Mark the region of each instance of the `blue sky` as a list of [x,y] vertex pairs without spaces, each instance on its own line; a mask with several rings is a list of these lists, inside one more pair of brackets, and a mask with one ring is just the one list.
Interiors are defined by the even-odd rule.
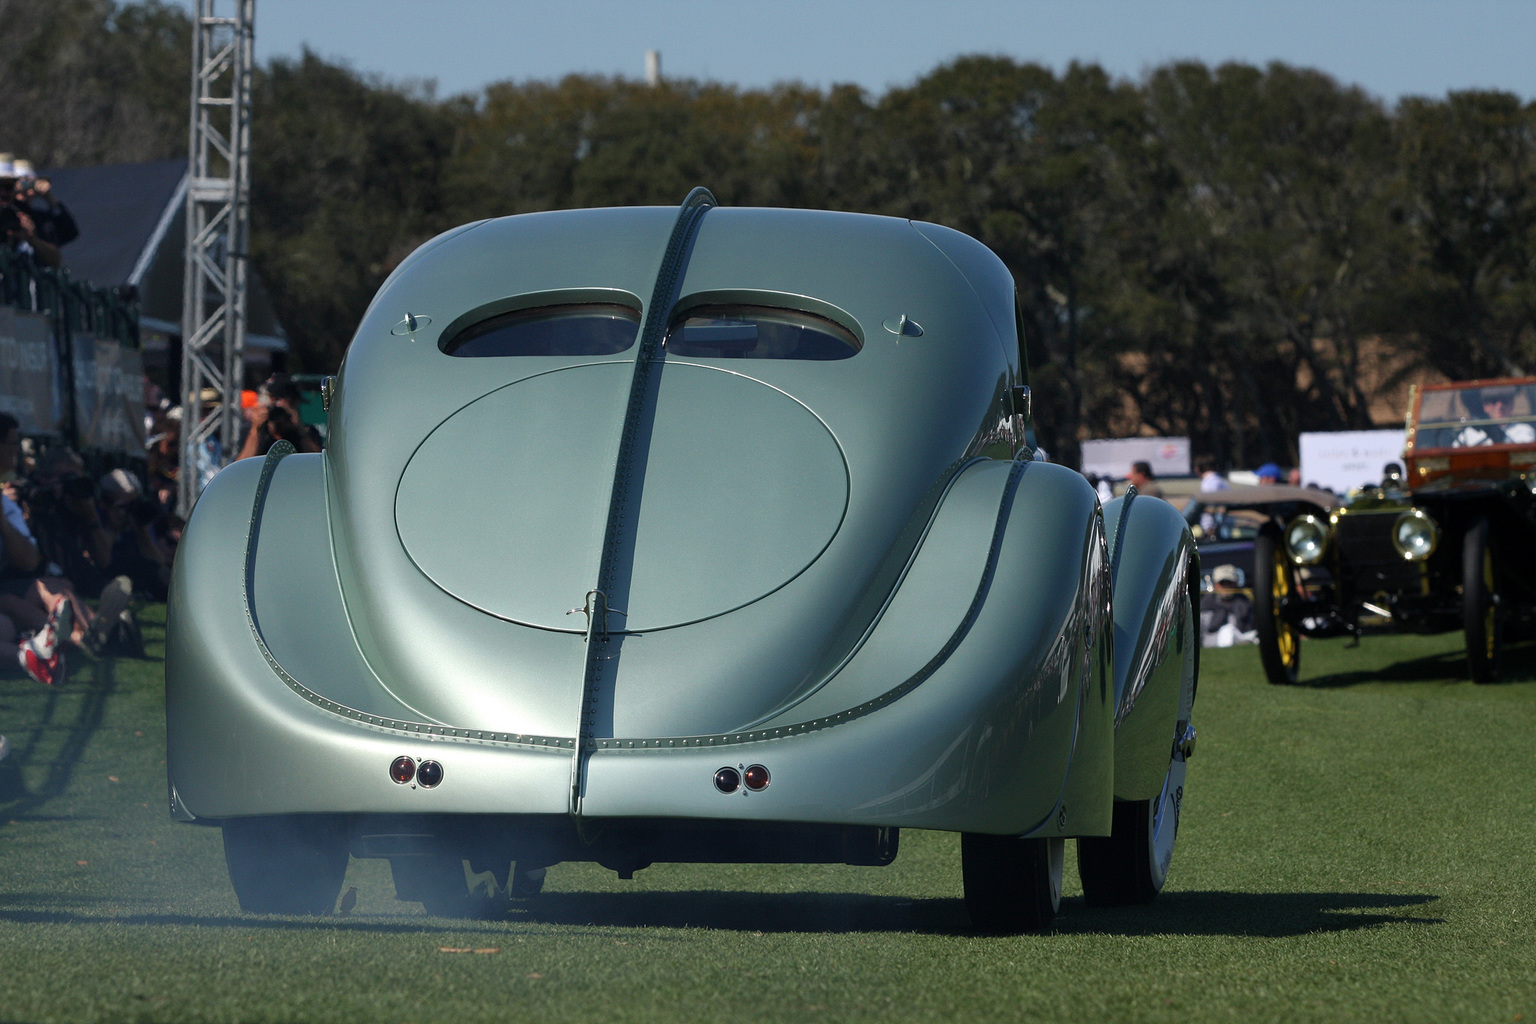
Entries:
[[1405,94],[1440,96],[1455,88],[1498,88],[1536,99],[1536,2],[1525,0],[1022,0],[840,0],[558,0],[533,3],[512,0],[256,0],[257,60],[299,55],[303,47],[389,80],[436,80],[439,96],[475,90],[497,80],[555,79],[571,71],[641,78],[646,49],[659,49],[667,77],[710,79],[755,88],[790,79],[820,86],[851,81],[875,95],[913,80],[957,54],[996,53],[1061,68],[1073,60],[1099,63],[1116,76],[1137,79],[1147,69],[1178,58],[1259,63],[1278,60],[1319,69],[1391,102]]

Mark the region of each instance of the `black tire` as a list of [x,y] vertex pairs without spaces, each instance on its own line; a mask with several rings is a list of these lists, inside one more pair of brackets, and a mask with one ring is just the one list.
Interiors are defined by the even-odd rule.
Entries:
[[1463,610],[1465,645],[1469,674],[1475,683],[1489,683],[1497,680],[1502,659],[1503,633],[1503,618],[1499,605],[1494,572],[1495,558],[1487,519],[1480,519],[1463,537]]
[[1160,794],[1149,800],[1115,802],[1110,837],[1086,837],[1078,840],[1078,866],[1086,903],[1094,907],[1140,905],[1152,902],[1164,888],[1178,833],[1188,758],[1194,751],[1195,732],[1190,723],[1198,684],[1200,647],[1195,624],[1193,599],[1188,597],[1180,636],[1186,638],[1184,677],[1168,770]]
[[303,815],[234,819],[225,823],[222,830],[228,872],[242,910],[253,913],[307,915],[325,915],[334,909],[348,865],[348,837],[344,822],[333,818]]
[[463,859],[447,854],[439,855],[400,857],[389,859],[398,900],[420,902],[430,916],[463,918],[477,915],[478,905],[471,899]]
[[1023,839],[1013,836],[964,833],[961,840],[965,903],[973,924],[980,931],[996,934],[1010,934],[1047,931],[1051,926],[1060,907],[1064,844],[1063,839]]
[[1283,603],[1296,589],[1296,580],[1282,541],[1276,533],[1265,529],[1255,540],[1253,601],[1256,629],[1262,665],[1268,682],[1275,685],[1294,685],[1298,682],[1301,641],[1299,628],[1283,616]]
[[1078,865],[1086,904],[1095,907],[1142,905],[1152,903],[1164,886],[1176,839],[1183,792],[1184,762],[1176,759],[1160,796],[1150,800],[1118,802],[1114,805],[1112,834],[1108,837],[1078,839]]

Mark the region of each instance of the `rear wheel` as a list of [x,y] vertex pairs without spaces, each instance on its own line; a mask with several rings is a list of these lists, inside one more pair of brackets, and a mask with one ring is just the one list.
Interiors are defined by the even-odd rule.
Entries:
[[[1078,864],[1086,903],[1090,906],[1120,906],[1145,904],[1153,901],[1165,884],[1178,830],[1186,768],[1183,753],[1176,753],[1161,793],[1150,800],[1117,802],[1114,806],[1112,835],[1102,838],[1083,838],[1078,841]],[[1192,729],[1185,734],[1193,738]]]
[[1284,604],[1295,592],[1293,571],[1281,540],[1276,533],[1266,530],[1256,537],[1254,555],[1254,601],[1255,625],[1263,668],[1269,683],[1279,685],[1293,685],[1298,681],[1301,640],[1300,632],[1296,625],[1285,618],[1283,612]]
[[1503,624],[1494,579],[1494,559],[1488,521],[1481,518],[1463,539],[1463,610],[1465,641],[1469,672],[1474,682],[1485,683],[1497,680],[1501,661]]
[[233,819],[223,825],[224,847],[230,878],[243,911],[257,913],[324,915],[333,911],[344,878],[348,861],[348,842],[345,824],[335,819],[302,815]]
[[1046,931],[1051,925],[1059,909],[1065,844],[1063,839],[1030,839],[965,832],[961,839],[965,902],[973,924],[981,931],[1003,934]]
[[1191,721],[1199,671],[1199,643],[1195,636],[1193,600],[1187,597],[1178,636],[1182,639],[1183,676],[1169,767],[1159,794],[1149,800],[1116,802],[1113,809],[1112,832],[1107,838],[1087,837],[1078,840],[1078,865],[1086,903],[1091,906],[1120,906],[1152,903],[1165,885],[1177,837],[1188,762],[1194,751],[1195,733]]

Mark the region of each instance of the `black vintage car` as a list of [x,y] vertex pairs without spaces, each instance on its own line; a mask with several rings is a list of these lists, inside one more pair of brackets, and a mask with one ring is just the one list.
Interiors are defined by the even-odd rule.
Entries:
[[[1341,505],[1334,494],[1322,490],[1281,485],[1247,485],[1198,494],[1183,510],[1197,539],[1202,571],[1202,590],[1211,591],[1218,567],[1229,564],[1239,569],[1243,593],[1252,598],[1256,629],[1270,681],[1282,681],[1269,666],[1272,659],[1294,664],[1299,656],[1296,635],[1279,629],[1273,612],[1277,588],[1292,584],[1296,573],[1277,575],[1277,552],[1283,552],[1286,525],[1300,517],[1326,518]],[[1280,596],[1289,600],[1289,590]],[[1309,571],[1309,578],[1320,574]]]
[[1373,628],[1433,634],[1461,628],[1465,632],[1468,672],[1477,683],[1496,680],[1505,630],[1536,606],[1536,377],[1462,382],[1413,388],[1407,420],[1405,472],[1390,472],[1380,485],[1362,488],[1332,510],[1297,511],[1281,527],[1262,530],[1255,544],[1255,608],[1263,664],[1272,684],[1296,682],[1302,638],[1356,637]]

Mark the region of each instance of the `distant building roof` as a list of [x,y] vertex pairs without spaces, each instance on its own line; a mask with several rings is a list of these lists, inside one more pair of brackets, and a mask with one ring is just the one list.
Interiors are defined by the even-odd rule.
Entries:
[[[74,278],[88,280],[97,287],[133,286],[139,290],[143,327],[169,335],[181,333],[185,235],[185,211],[188,160],[177,159],[144,163],[49,169],[39,173],[51,182],[54,194],[69,208],[81,235],[63,248],[64,264]],[[261,348],[287,350],[287,339],[258,276],[253,272],[248,275],[247,312],[247,344]]]

